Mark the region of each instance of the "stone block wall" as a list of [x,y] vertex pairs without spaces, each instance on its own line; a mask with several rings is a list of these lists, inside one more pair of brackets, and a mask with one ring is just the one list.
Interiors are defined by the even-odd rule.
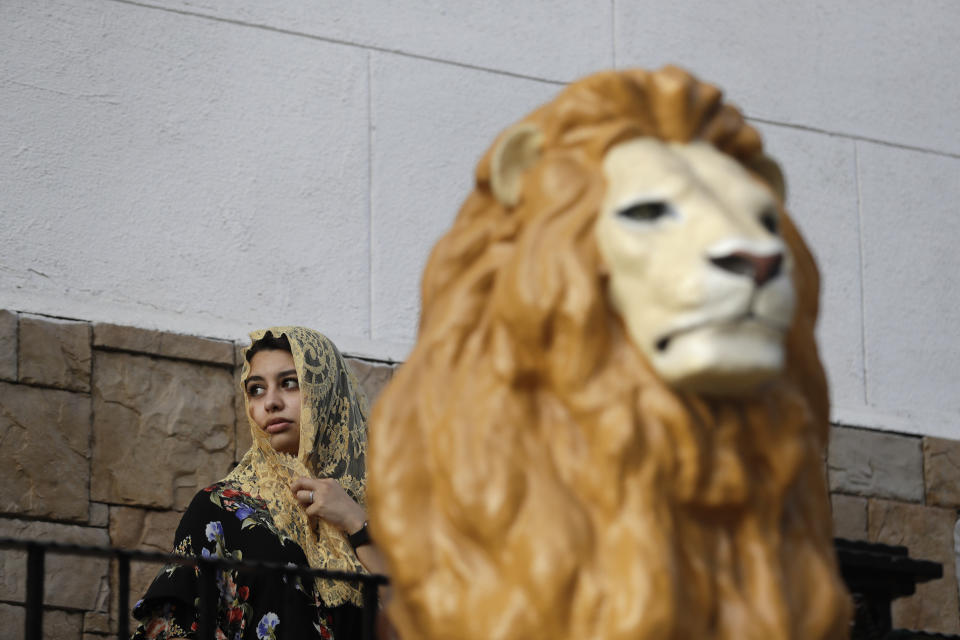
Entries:
[[[0,310],[0,487],[0,536],[169,552],[180,516],[196,491],[224,476],[251,443],[238,387],[242,344],[101,323],[71,320]],[[44,637],[62,640],[96,640],[116,633],[116,570],[108,560],[51,555],[46,560]],[[0,551],[0,628],[18,638],[25,621],[25,552]],[[393,373],[393,365],[347,358],[371,401]],[[158,569],[158,565],[134,562],[131,567],[130,605],[141,596]]]
[[[251,443],[238,385],[241,344],[115,325],[62,319],[0,310],[0,486],[0,536],[169,552],[181,513],[197,490],[224,476]],[[960,441],[902,435],[836,425],[827,458],[836,536],[908,546],[912,556],[943,563],[944,578],[920,586],[915,596],[895,602],[894,623],[900,627],[960,633],[954,534],[960,503]],[[107,560],[53,556],[47,559],[45,638],[96,640],[116,632],[116,572]],[[0,551],[0,628],[16,633],[24,624],[25,554]],[[394,365],[347,358],[371,401],[393,374]],[[131,604],[141,595],[159,567],[134,562],[131,568]]]
[[919,585],[914,596],[894,601],[893,622],[895,627],[960,634],[960,605],[958,601],[957,561],[960,557],[958,518],[960,506],[960,442],[940,438],[909,436],[836,425],[832,430],[828,459],[828,468],[835,532],[838,537],[907,546],[912,557],[938,562],[943,565],[943,578]]

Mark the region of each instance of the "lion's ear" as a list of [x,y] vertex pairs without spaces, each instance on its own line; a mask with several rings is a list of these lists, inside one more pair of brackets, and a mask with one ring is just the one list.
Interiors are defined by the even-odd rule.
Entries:
[[527,123],[521,123],[505,132],[493,150],[491,161],[491,171],[490,182],[493,195],[504,207],[511,208],[516,205],[519,200],[521,190],[523,173],[541,157],[543,134],[537,126]]
[[777,162],[767,155],[761,154],[751,159],[748,164],[749,168],[758,174],[771,187],[782,203],[786,203],[787,190],[784,176]]

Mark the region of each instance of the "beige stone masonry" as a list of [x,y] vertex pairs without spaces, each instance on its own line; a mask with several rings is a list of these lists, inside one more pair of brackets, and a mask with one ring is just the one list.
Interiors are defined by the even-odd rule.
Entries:
[[18,320],[17,314],[6,310],[0,310],[0,380],[17,381],[17,342]]
[[886,498],[921,503],[924,498],[923,475],[923,461],[919,438],[856,428],[832,427],[828,454],[828,467],[830,490],[839,493]]
[[235,391],[231,372],[223,368],[129,354],[97,351],[95,357],[96,378],[93,391],[94,407],[91,496],[96,501],[170,509],[184,509],[198,489],[215,482],[228,472],[234,455],[235,414],[233,408]]
[[[49,554],[45,560],[44,603],[51,606],[82,610],[98,610],[104,605],[107,586],[108,559],[53,554]],[[14,519],[0,519],[0,536],[27,540],[50,541],[96,546],[109,546],[109,538],[105,529],[36,521],[25,521]],[[22,603],[25,598],[26,570],[26,551],[0,551],[0,600]]]
[[19,381],[27,383],[85,392],[90,391],[91,361],[91,329],[89,323],[43,318],[24,314],[20,316],[18,338],[18,361]]
[[[181,513],[197,490],[223,477],[251,443],[240,387],[241,344],[102,323],[92,324],[0,310],[0,487],[0,535],[169,552]],[[922,438],[849,427],[834,427],[827,459],[835,536],[906,545],[912,557],[943,563],[945,579],[921,585],[916,596],[895,602],[895,625],[958,633],[958,605],[953,533],[960,501],[960,441]],[[104,559],[49,556],[47,579],[48,604],[60,609],[46,612],[44,637],[95,640],[116,636],[117,569]],[[23,628],[24,553],[0,551],[0,630]],[[353,357],[346,357],[372,406],[397,366]],[[131,565],[131,605],[140,597],[161,566],[134,560]]]
[[[22,634],[25,624],[25,608],[22,606],[17,606],[4,603],[0,603],[0,629],[9,630],[19,630]],[[9,638],[13,638],[18,637],[10,633]],[[4,638],[8,637],[5,634]]]
[[[81,640],[83,618],[82,614],[58,610],[46,610],[43,615],[43,640]],[[19,638],[25,627],[26,607],[0,603],[0,629],[3,633],[0,638]]]
[[0,629],[23,629],[25,622],[25,611],[24,607],[16,606],[3,603],[0,603]]
[[84,615],[83,629],[85,633],[93,633],[108,634],[111,630],[109,615],[103,612],[86,612]]
[[[179,512],[149,510],[125,507],[110,507],[110,542],[113,547],[167,553],[172,550],[176,531],[181,516]],[[130,587],[129,602],[131,607],[143,595],[158,572],[162,568],[160,564],[133,561],[130,568]],[[113,571],[111,577],[111,591],[116,592],[118,582]],[[116,614],[112,613],[109,623],[111,631],[116,628],[115,620]],[[131,622],[131,629],[135,629],[135,623]],[[115,607],[111,601],[111,611]]]
[[89,395],[0,382],[0,487],[0,511],[5,513],[86,522],[89,515],[89,445],[91,404]]
[[953,510],[875,499],[869,501],[868,514],[868,532],[870,541],[907,546],[911,557],[943,563],[943,578],[918,585],[916,593],[912,596],[895,600],[893,604],[893,627],[955,634],[960,632],[957,583],[953,550],[953,532],[957,513]]
[[241,376],[242,372],[243,354],[248,344],[237,345],[235,350],[234,387],[235,391],[234,400],[234,407],[236,424],[235,433],[236,448],[235,453],[235,461],[239,461],[252,444],[252,438],[248,418],[245,411],[245,403],[241,394],[242,386]]
[[54,640],[69,640],[82,637],[83,629],[83,613],[71,612],[60,610],[48,610],[44,612],[43,621],[43,638]]
[[111,545],[120,548],[169,553],[173,547],[175,533],[181,516],[180,512],[150,510],[113,505],[110,509],[110,519],[109,532]]
[[393,366],[381,363],[362,360],[356,358],[346,357],[345,361],[357,378],[368,401],[371,410],[380,393],[392,377],[395,369]]
[[109,523],[109,505],[104,503],[92,502],[90,504],[89,521],[89,526],[104,527],[108,527]]
[[865,540],[867,536],[867,498],[837,494],[832,494],[831,500],[834,528],[834,536],[851,540]]
[[105,323],[96,323],[93,328],[93,346],[97,347],[159,356],[176,359],[182,359],[214,364],[218,364],[232,367],[234,363],[234,344],[229,341],[219,340],[137,328]]
[[923,441],[923,448],[925,483],[927,504],[945,507],[960,508],[960,442],[941,438],[925,437]]

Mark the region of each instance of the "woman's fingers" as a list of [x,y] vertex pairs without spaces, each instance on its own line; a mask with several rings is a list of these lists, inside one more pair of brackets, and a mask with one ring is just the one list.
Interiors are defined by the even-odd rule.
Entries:
[[338,500],[341,494],[349,499],[337,481],[330,479],[317,479],[312,481],[312,487],[308,498],[310,503],[307,507],[307,515],[318,516],[331,521],[331,515],[336,513]]
[[361,526],[366,517],[365,511],[351,498],[336,480],[328,478],[317,479],[313,478],[300,477],[295,480],[291,486],[297,500],[305,509],[307,515],[321,518],[348,532],[352,532]]
[[341,494],[348,499],[349,498],[337,481],[329,478],[321,479],[298,477],[291,486],[297,500],[306,508],[308,514],[322,517],[326,506],[337,502]]
[[295,498],[302,506],[307,507],[312,503],[315,495],[315,491],[312,479],[303,477],[297,477],[290,487]]
[[317,480],[317,479],[300,476],[301,477],[297,477],[291,485],[291,489],[296,493],[300,490],[308,490],[308,491],[313,489],[313,485]]

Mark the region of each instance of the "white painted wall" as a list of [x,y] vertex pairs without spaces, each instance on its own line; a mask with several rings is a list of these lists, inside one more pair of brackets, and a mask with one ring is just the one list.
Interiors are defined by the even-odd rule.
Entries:
[[453,218],[472,181],[473,165],[498,131],[552,95],[566,82],[600,68],[678,63],[726,90],[765,135],[771,151],[784,164],[791,187],[791,208],[820,259],[824,280],[821,342],[833,389],[834,417],[844,423],[960,438],[960,175],[960,4],[953,0],[847,0],[831,3],[802,0],[523,0],[0,0],[0,307],[231,339],[266,324],[300,323],[324,329],[348,352],[402,360],[413,341],[420,273],[429,248]]

